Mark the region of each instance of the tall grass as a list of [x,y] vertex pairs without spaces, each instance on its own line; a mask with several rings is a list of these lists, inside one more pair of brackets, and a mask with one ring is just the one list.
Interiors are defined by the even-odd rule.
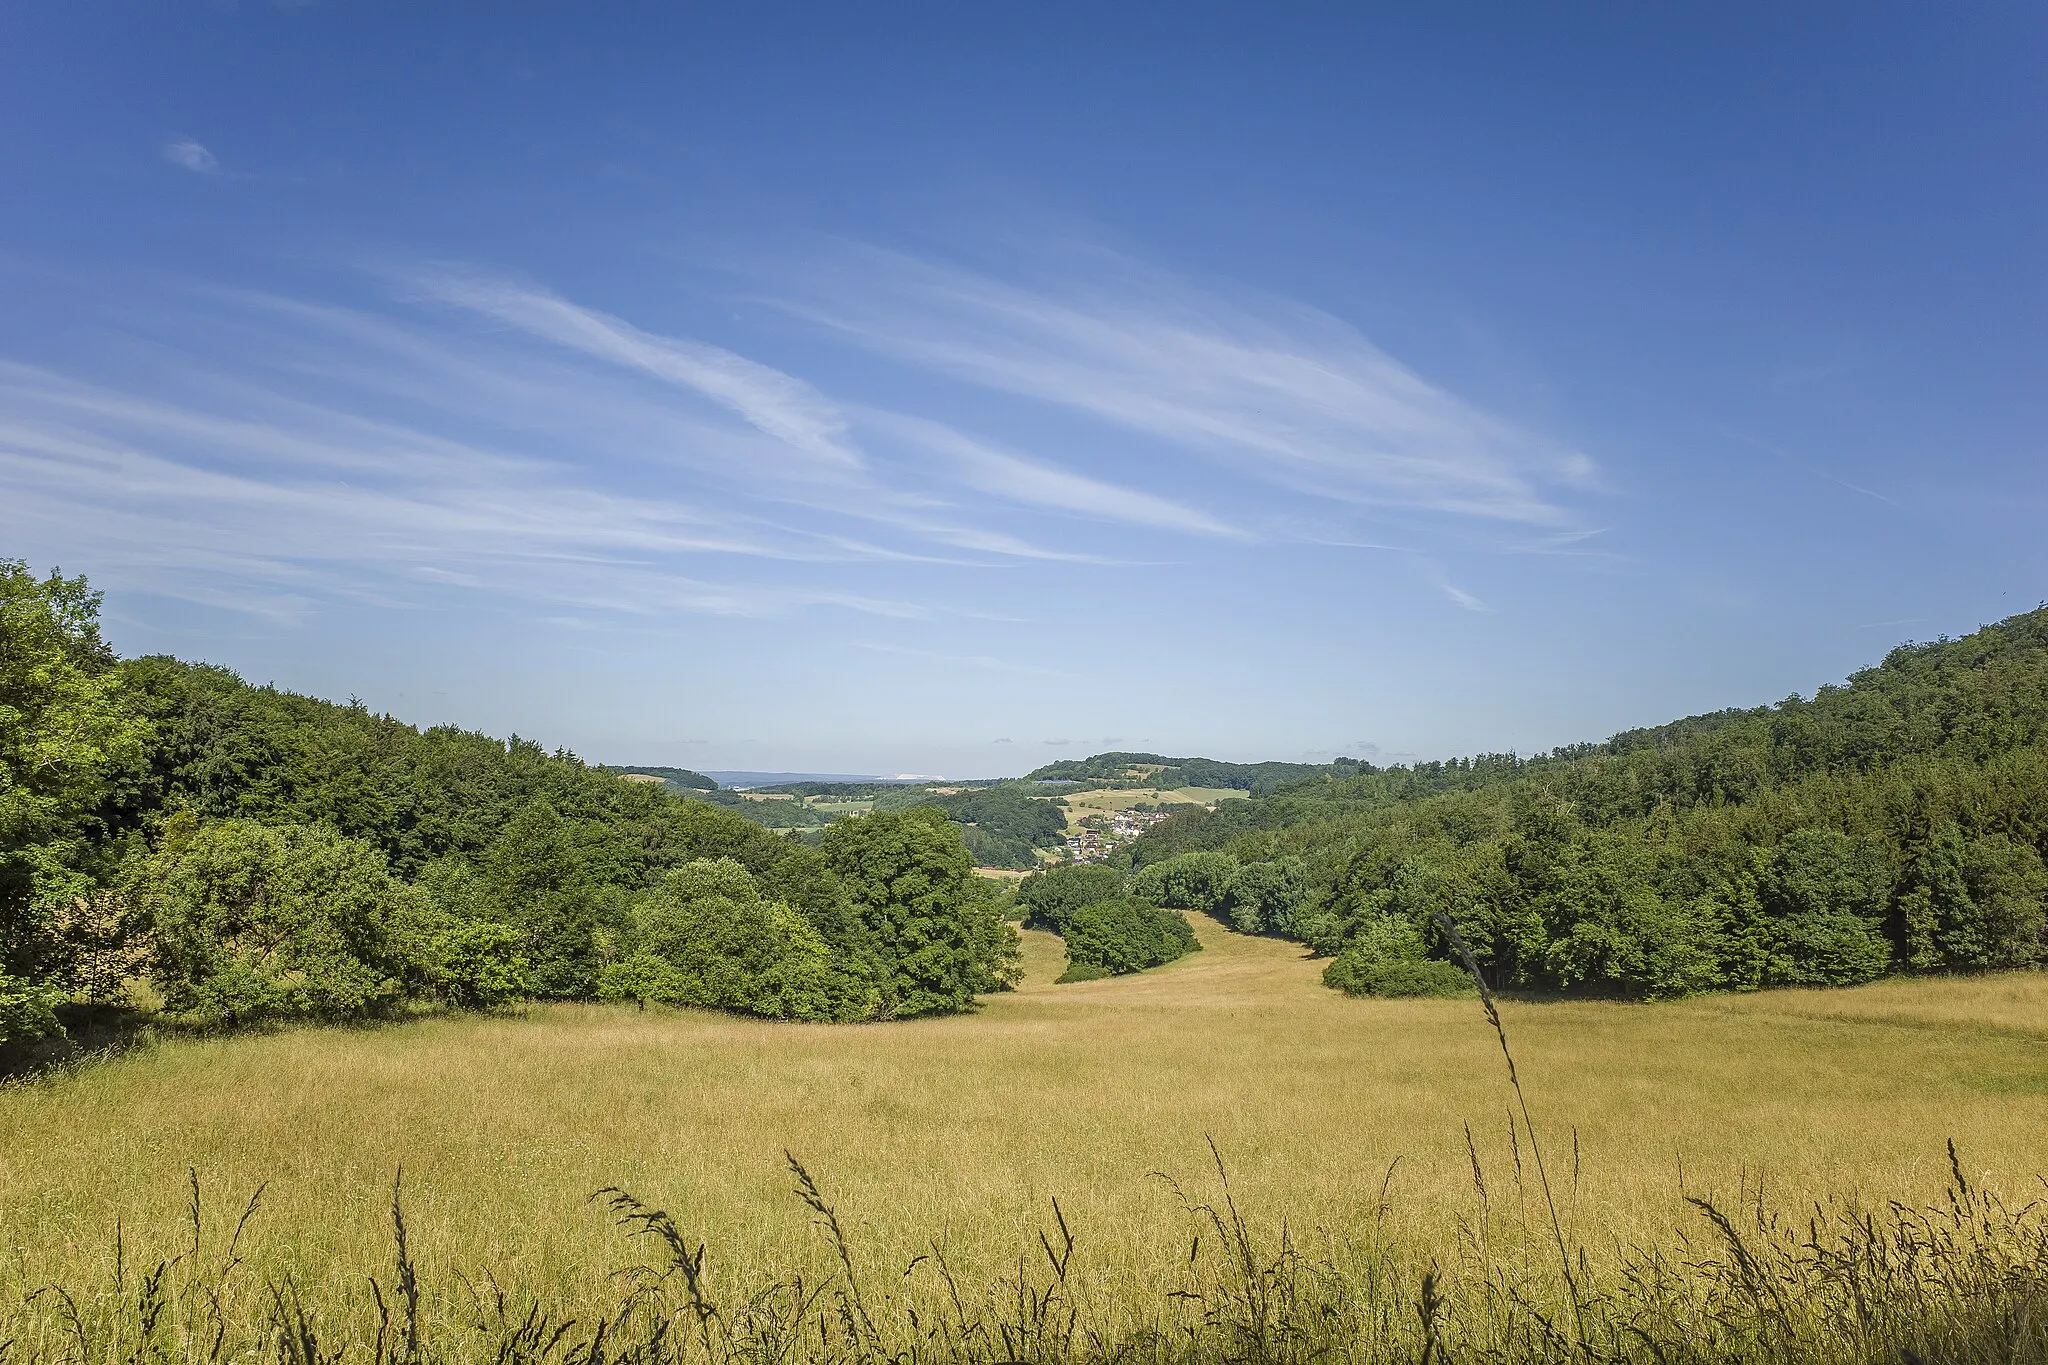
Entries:
[[[2048,1037],[2048,990],[2038,978],[1922,983],[1653,1007],[1349,1001],[1322,991],[1282,945],[1229,939],[1204,926],[1212,951],[1141,978],[1024,991],[975,1018],[879,1029],[797,1028],[696,1016],[565,1009],[374,1031],[182,1042],[28,1085],[0,1087],[0,1361],[560,1361],[1509,1361],[2045,1360],[2043,1211],[1995,1192],[2048,1155],[2039,1043]],[[1204,1145],[1207,1169],[1143,1178]],[[1058,971],[1056,945],[1036,944],[1040,978]]]
[[1311,1250],[1284,1227],[1262,1232],[1238,1205],[1221,1158],[1207,1192],[1182,1191],[1187,1249],[1178,1282],[1134,1318],[1127,1303],[1105,1318],[1073,1263],[1082,1237],[1056,1203],[1009,1275],[970,1286],[936,1245],[883,1276],[866,1267],[824,1186],[793,1156],[794,1197],[811,1213],[827,1256],[818,1268],[725,1265],[669,1213],[622,1189],[595,1191],[592,1215],[611,1219],[626,1250],[601,1297],[562,1299],[544,1285],[503,1285],[482,1268],[454,1269],[442,1285],[424,1285],[411,1255],[400,1184],[392,1185],[389,1266],[350,1297],[309,1300],[289,1272],[256,1281],[238,1251],[261,1191],[241,1203],[241,1217],[214,1230],[196,1176],[177,1249],[132,1261],[124,1229],[95,1281],[32,1286],[0,1312],[0,1358],[23,1361],[270,1361],[298,1365],[354,1359],[384,1365],[448,1362],[701,1362],[705,1365],[934,1362],[1239,1361],[1260,1365],[1321,1361],[1984,1362],[2048,1362],[2048,1220],[2035,1202],[2016,1206],[1970,1182],[1952,1150],[1950,1186],[1938,1206],[1830,1201],[1793,1210],[1749,1189],[1728,1205],[1690,1195],[1698,1225],[1677,1251],[1571,1246],[1567,1276],[1536,1251],[1553,1231],[1495,1213],[1477,1168],[1469,1235],[1435,1249],[1390,1244],[1370,1225]]

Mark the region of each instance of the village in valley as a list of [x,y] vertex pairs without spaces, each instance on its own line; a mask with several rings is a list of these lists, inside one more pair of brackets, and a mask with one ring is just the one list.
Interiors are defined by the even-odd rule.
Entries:
[[1098,862],[1107,858],[1121,846],[1135,839],[1171,815],[1170,811],[1127,809],[1084,817],[1075,832],[1066,839],[1062,847],[1066,860],[1079,863]]

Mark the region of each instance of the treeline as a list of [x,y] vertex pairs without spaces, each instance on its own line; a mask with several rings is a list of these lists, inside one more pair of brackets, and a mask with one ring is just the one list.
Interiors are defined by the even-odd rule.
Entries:
[[1768,707],[1717,712],[1526,760],[1511,754],[1297,781],[1266,795],[1165,821],[1131,848],[1131,865],[1151,873],[1221,856],[1299,888],[1263,917],[1262,931],[1295,938],[1334,958],[1326,979],[1343,988],[1397,992],[1448,986],[1451,976],[1407,965],[1448,959],[1440,922],[1453,922],[1502,987],[1651,998],[1766,986],[1858,984],[1890,973],[1968,971],[2038,964],[2048,949],[2048,608],[1955,639],[1902,647],[1844,684]]
[[1274,762],[1242,764],[1197,757],[1177,758],[1148,753],[1109,752],[1082,759],[1055,761],[1030,772],[1023,781],[1067,781],[1089,786],[1208,787],[1264,793],[1301,780],[1326,776],[1347,777],[1371,767],[1356,759],[1340,758],[1327,765]]
[[[1027,870],[1039,866],[1038,849],[1057,847],[1065,837],[1066,823],[1064,807],[1055,800],[1029,795],[1027,790],[1014,783],[942,796],[930,794],[915,804],[933,804],[961,827],[962,837],[980,866]],[[886,798],[877,801],[876,810],[885,809]]]
[[616,765],[602,765],[602,771],[623,775],[637,775],[657,777],[673,789],[688,792],[706,792],[720,789],[720,784],[714,780],[692,770],[670,766],[655,766],[627,767]]
[[1036,850],[1057,847],[1065,835],[1065,816],[1056,799],[1047,799],[1041,790],[1017,782],[991,781],[971,783],[850,783],[798,782],[749,790],[748,795],[722,790],[693,793],[706,801],[730,808],[745,818],[772,829],[800,829],[806,831],[821,830],[841,816],[809,805],[809,797],[869,802],[875,814],[925,808],[941,811],[954,823],[977,866],[1025,870],[1039,865]]
[[654,766],[632,767],[605,765],[600,769],[630,782],[658,778],[667,789],[723,808],[767,829],[778,830],[821,828],[830,821],[800,800],[761,800],[721,786],[714,780],[686,769]]
[[189,1026],[238,1026],[276,1018],[355,1018],[429,1001],[472,1007],[518,998],[660,1000],[802,1019],[886,1019],[963,1009],[1015,977],[1015,936],[944,813],[913,810],[839,822],[815,849],[656,783],[633,783],[525,739],[499,740],[445,726],[422,731],[356,704],[342,706],[243,682],[226,670],[164,658],[117,659],[98,631],[98,599],[81,579],[37,578],[20,562],[0,561],[0,1046],[58,1034],[67,1011],[147,1007]]
[[1019,884],[1015,903],[1028,927],[1049,930],[1064,939],[1068,966],[1058,981],[1067,982],[1128,974],[1165,964],[1201,948],[1185,917],[1161,906],[1162,888],[1156,879],[1130,878],[1122,869],[1104,864],[1066,864],[1034,873]]

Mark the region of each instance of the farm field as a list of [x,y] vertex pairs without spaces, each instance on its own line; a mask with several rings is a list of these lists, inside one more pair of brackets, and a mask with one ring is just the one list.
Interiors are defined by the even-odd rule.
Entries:
[[1188,787],[1168,789],[1148,788],[1113,788],[1086,790],[1062,794],[1068,815],[1069,830],[1077,829],[1079,820],[1087,816],[1129,809],[1135,806],[1180,803],[1212,806],[1224,800],[1245,798],[1248,794],[1238,789]]
[[[1323,989],[1296,945],[1237,936],[1198,918],[1204,952],[1142,976],[1058,986],[1059,940],[1026,934],[1026,984],[972,1016],[878,1026],[808,1026],[610,1006],[540,1005],[518,1016],[437,1018],[399,1026],[173,1042],[62,1076],[0,1088],[0,1217],[11,1251],[0,1292],[111,1281],[117,1218],[131,1263],[180,1240],[192,1168],[214,1219],[231,1222],[256,1186],[269,1182],[242,1247],[255,1278],[287,1272],[310,1301],[359,1301],[365,1275],[388,1273],[391,1176],[403,1165],[408,1225],[431,1309],[464,1272],[569,1296],[602,1296],[609,1272],[639,1258],[587,1196],[619,1184],[668,1209],[721,1273],[824,1265],[829,1252],[791,1192],[784,1150],[800,1157],[837,1207],[861,1263],[888,1279],[937,1244],[964,1281],[983,1284],[1014,1267],[1059,1198],[1102,1313],[1164,1294],[1187,1252],[1190,1221],[1157,1171],[1213,1196],[1208,1138],[1228,1161],[1237,1200],[1264,1229],[1284,1218],[1300,1239],[1357,1234],[1386,1195],[1383,1234],[1416,1247],[1447,1245],[1476,1204],[1466,1123],[1500,1200],[1514,1189],[1499,1046],[1473,1001],[1357,1001]],[[1729,1197],[1760,1182],[1783,1198],[1846,1192],[1934,1199],[1949,1175],[1944,1142],[1956,1139],[1971,1179],[2023,1194],[2048,1156],[2048,977],[1897,981],[1841,992],[1782,992],[1657,1005],[1507,1002],[1503,1007],[1574,1236],[1593,1246],[1670,1242],[1691,1223],[1679,1187]]]

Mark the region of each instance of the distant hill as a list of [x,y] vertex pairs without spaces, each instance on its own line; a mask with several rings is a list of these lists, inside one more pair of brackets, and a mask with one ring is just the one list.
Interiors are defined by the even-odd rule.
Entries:
[[1133,866],[1201,885],[1198,907],[1225,913],[1237,928],[1292,937],[1335,959],[1326,981],[1357,993],[1412,993],[1461,984],[1447,923],[1498,988],[1659,998],[1709,990],[1857,984],[1890,973],[1937,973],[2048,965],[2048,605],[1963,636],[1901,646],[1841,683],[1766,706],[1715,711],[1530,757],[1504,753],[1312,778],[1161,822],[1127,849]]
[[1102,785],[1138,785],[1163,788],[1206,787],[1264,792],[1284,783],[1325,775],[1350,777],[1370,766],[1344,757],[1326,765],[1277,762],[1235,763],[1199,757],[1174,757],[1138,752],[1108,752],[1077,760],[1061,760],[1043,766],[1026,775],[1026,781],[1070,781]]
[[[796,783],[850,784],[873,784],[892,783],[898,780],[874,775],[858,775],[799,772],[732,771],[720,770],[707,774],[721,785],[732,788],[778,787]],[[909,782],[923,779],[901,779]]]
[[703,791],[716,789],[720,784],[711,777],[688,769],[663,766],[638,766],[602,765],[601,770],[629,777],[642,775],[657,778],[672,789],[687,791]]

